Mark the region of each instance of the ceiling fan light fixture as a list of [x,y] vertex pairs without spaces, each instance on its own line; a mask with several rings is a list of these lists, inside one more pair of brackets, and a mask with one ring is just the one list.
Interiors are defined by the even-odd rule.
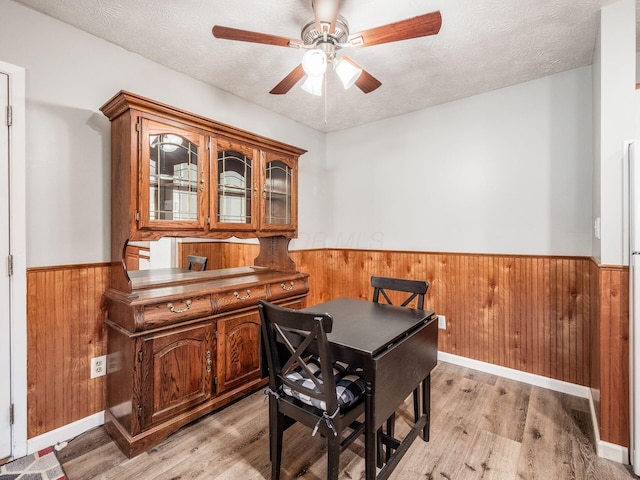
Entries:
[[302,65],[305,73],[311,77],[321,77],[325,73],[327,65],[327,55],[323,50],[315,48],[306,51],[302,59]]
[[323,85],[323,81],[324,77],[322,76],[313,76],[307,75],[301,87],[306,92],[316,96],[322,96]]
[[335,71],[337,75],[340,79],[343,85],[345,90],[351,87],[358,79],[362,73],[362,69],[354,65],[348,61],[343,58],[338,60],[335,64]]

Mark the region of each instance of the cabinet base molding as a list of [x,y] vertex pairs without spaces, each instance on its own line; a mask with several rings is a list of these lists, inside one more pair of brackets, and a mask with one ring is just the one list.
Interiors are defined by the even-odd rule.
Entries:
[[109,410],[105,411],[104,417],[106,430],[116,442],[126,456],[131,458],[157,445],[184,426],[205,415],[220,409],[239,399],[255,392],[267,384],[268,379],[257,379],[245,384],[241,387],[218,396],[202,404],[155,427],[149,429],[137,435],[132,435],[127,432]]

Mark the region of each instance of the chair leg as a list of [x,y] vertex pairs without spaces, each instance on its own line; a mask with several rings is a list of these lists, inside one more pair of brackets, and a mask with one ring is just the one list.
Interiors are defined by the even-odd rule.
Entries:
[[[387,435],[391,438],[395,438],[395,412],[387,419],[386,424]],[[392,453],[392,448],[389,446],[387,446],[386,451],[386,458],[385,462],[388,462],[390,460]]]
[[384,465],[383,460],[383,453],[384,455],[382,441],[383,429],[379,428],[376,434],[376,443],[377,451],[376,455],[377,461],[377,467],[381,469]]
[[333,434],[329,431],[327,440],[328,463],[327,480],[338,480],[339,468],[340,446],[340,437]]
[[277,399],[270,397],[269,400],[269,408],[270,412],[269,419],[270,455],[271,462],[272,466],[271,477],[272,480],[279,480],[282,454],[282,450],[284,426],[284,415],[278,411]]

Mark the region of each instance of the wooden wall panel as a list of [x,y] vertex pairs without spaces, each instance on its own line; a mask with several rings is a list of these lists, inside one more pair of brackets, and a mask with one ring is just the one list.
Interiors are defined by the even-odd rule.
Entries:
[[[587,346],[590,335],[590,303],[589,258],[529,257],[488,255],[393,252],[369,252],[345,250],[324,251],[314,266],[306,259],[307,272],[323,271],[326,277],[321,284],[321,291],[312,290],[309,305],[340,296],[369,299],[371,295],[369,279],[372,274],[428,280],[430,284],[426,303],[428,308],[447,317],[447,329],[440,332],[439,349],[450,353],[587,386],[590,376],[590,358]],[[300,252],[302,258],[308,254]]]
[[[310,292],[308,306],[342,296],[371,299],[370,275],[380,275],[427,280],[430,284],[426,302],[427,308],[447,317],[447,330],[440,330],[439,347],[442,351],[556,379],[589,386],[593,389],[601,439],[615,444],[626,445],[628,414],[628,271],[624,268],[599,266],[589,258],[435,253],[333,249],[290,251],[298,270],[309,273]],[[27,273],[28,307],[28,436],[32,437],[103,410],[104,396],[102,379],[89,380],[90,358],[105,353],[103,322],[104,313],[100,308],[100,298],[107,285],[108,265],[79,266],[31,269]],[[252,264],[259,251],[259,245],[222,242],[179,243],[179,253],[184,262],[188,253],[209,257],[209,268],[228,268]]]
[[[365,299],[371,299],[370,275],[380,275],[427,280],[430,284],[426,302],[427,308],[447,317],[447,329],[440,332],[439,349],[445,352],[582,385],[589,385],[591,364],[589,352],[591,300],[590,259],[582,257],[565,257],[459,254],[333,249],[290,252],[298,270],[310,273],[310,295],[307,303],[311,305],[342,296]],[[212,255],[222,255],[224,267],[244,265],[233,261],[246,261],[253,253],[253,245],[219,243]],[[241,251],[232,254],[226,248]]]
[[27,277],[27,383],[28,438],[33,437],[104,410],[104,377],[90,379],[91,358],[106,354],[106,344],[104,336],[104,311],[101,307],[102,296],[108,284],[109,267],[105,265],[76,265],[63,267],[28,269]]
[[[601,416],[601,410],[600,393],[601,389],[600,370],[600,341],[601,335],[600,320],[601,316],[600,311],[600,295],[594,294],[591,298],[591,327],[590,350],[591,355],[590,362],[591,369],[590,376],[590,384],[595,412],[598,424],[602,425]],[[600,292],[600,270],[597,263],[591,262],[590,266],[591,276],[590,274],[591,288],[591,292]]]
[[592,335],[592,366],[591,387],[597,400],[595,407],[597,413],[601,440],[624,446],[628,446],[629,424],[629,297],[629,276],[627,268],[611,266],[595,266],[591,268],[599,273],[599,293],[597,303],[599,310],[592,320],[597,325]]

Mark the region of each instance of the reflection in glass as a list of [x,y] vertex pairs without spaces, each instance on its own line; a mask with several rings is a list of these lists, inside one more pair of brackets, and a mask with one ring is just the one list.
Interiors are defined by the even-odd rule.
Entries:
[[280,161],[267,162],[266,171],[265,189],[266,205],[266,223],[272,225],[290,225],[292,222],[291,214],[292,204],[292,169],[287,165]]
[[252,170],[250,158],[237,151],[227,150],[218,153],[218,223],[237,223],[248,224],[252,223],[251,210]]
[[197,220],[198,207],[197,192],[198,162],[198,147],[183,137],[173,134],[162,134],[149,136],[150,148],[149,170],[150,174],[150,220],[173,220],[178,221]]

